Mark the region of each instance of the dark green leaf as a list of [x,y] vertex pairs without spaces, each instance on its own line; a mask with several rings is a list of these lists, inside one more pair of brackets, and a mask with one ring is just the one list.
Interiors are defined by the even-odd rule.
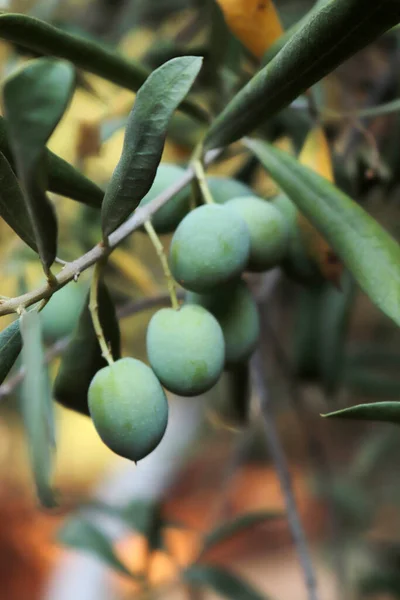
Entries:
[[319,309],[318,346],[318,363],[326,393],[331,394],[335,392],[342,381],[345,362],[345,347],[352,307],[354,306],[355,290],[354,280],[349,273],[345,272],[341,282],[341,289],[339,290],[329,284],[325,284],[322,295]]
[[247,514],[239,517],[231,521],[224,523],[205,536],[203,546],[202,552],[205,552],[214,546],[229,539],[235,535],[270,520],[284,517],[282,513],[261,511]]
[[397,428],[386,428],[375,435],[367,435],[360,445],[348,469],[348,475],[349,479],[354,481],[367,480],[376,473],[380,473],[385,464],[390,464],[391,457],[397,456],[400,446],[400,439],[398,433]]
[[57,537],[59,542],[67,546],[77,550],[82,550],[95,556],[112,568],[125,575],[133,577],[132,573],[124,566],[115,553],[111,543],[107,537],[96,527],[83,518],[75,516],[69,519],[59,532]]
[[296,310],[296,316],[293,329],[293,366],[296,377],[303,380],[316,382],[320,376],[318,337],[319,329],[319,322],[317,316],[319,314],[322,289],[322,284],[310,285],[300,288]]
[[226,371],[225,376],[226,374],[228,392],[227,396],[228,407],[225,409],[228,413],[227,417],[231,419],[239,425],[245,425],[249,423],[250,401],[250,368],[248,363],[235,365],[232,369]]
[[261,141],[248,140],[247,145],[256,155],[275,181],[326,239],[363,289],[378,307],[400,325],[400,246],[384,229],[355,202],[324,178],[302,165],[287,153]]
[[330,0],[326,5],[311,13],[306,22],[291,38],[278,53],[233,99],[214,122],[205,141],[205,147],[209,149],[224,146],[233,142],[252,131],[261,123],[290,104],[298,96],[336,68],[340,64],[373,41],[400,21],[400,3],[396,0]]
[[225,569],[219,567],[208,565],[194,565],[183,572],[183,580],[190,585],[202,587],[207,587],[211,589],[221,596],[230,600],[265,600],[265,596],[255,590],[245,581]]
[[138,92],[128,123],[121,157],[105,194],[102,210],[102,223],[104,235],[107,236],[113,231],[129,216],[149,190],[154,180],[163,150],[169,122],[175,110],[190,89],[201,67],[202,62],[201,58],[188,56],[171,60],[152,73]]
[[124,522],[128,524],[132,529],[141,533],[147,540],[149,547],[152,551],[165,549],[164,538],[164,529],[167,525],[161,514],[161,510],[159,505],[154,503],[148,502],[135,501],[128,506],[123,512],[123,516]]
[[12,323],[0,333],[0,385],[1,385],[17,359],[22,347],[22,343],[19,320],[17,320]]
[[57,243],[57,222],[53,207],[45,194],[47,187],[45,147],[48,140],[62,116],[74,92],[75,74],[71,65],[52,59],[40,59],[31,62],[8,78],[3,86],[3,100],[7,127],[10,137],[10,144],[15,160],[17,172],[22,184],[26,206],[33,230],[38,251],[47,272],[56,257]]
[[398,377],[389,375],[374,371],[369,368],[346,367],[343,378],[347,389],[354,394],[360,396],[367,398],[392,399],[400,399],[400,381]]
[[326,414],[321,416],[330,418],[334,418],[358,420],[377,421],[400,424],[400,402],[377,402],[379,403],[362,404]]
[[29,215],[22,190],[14,173],[6,157],[0,151],[0,215],[25,243],[30,246],[33,250],[37,251],[37,246]]
[[400,573],[396,570],[386,569],[382,568],[381,570],[376,570],[363,574],[357,583],[357,587],[361,598],[379,598],[400,599]]
[[52,461],[55,442],[55,429],[52,398],[50,392],[50,387],[42,341],[40,316],[37,311],[33,310],[23,313],[20,320],[21,333],[23,342],[22,351],[22,359],[25,370],[25,376],[22,386],[22,410],[35,483],[40,502],[47,507],[52,507],[56,505],[54,494],[50,484],[52,469]]
[[331,0],[318,0],[315,4],[310,11],[306,14],[298,21],[289,27],[274,43],[266,52],[262,59],[262,66],[267,65],[280,51],[285,45],[307,22],[312,14],[319,8],[326,4]]
[[[102,356],[101,350],[94,329],[87,299],[76,328],[67,349],[63,355],[60,367],[54,385],[54,395],[57,401],[67,408],[89,416],[88,402],[87,397],[90,383],[97,371],[106,366],[107,362]],[[120,358],[120,333],[114,305],[105,285],[101,283],[98,290],[99,317],[106,340],[110,345],[114,359]]]
[[[47,164],[48,186],[48,190],[61,195],[66,196],[83,203],[96,208],[100,208],[105,193],[98,186],[67,162],[46,148],[45,152]],[[0,116],[0,151],[4,154],[13,170],[15,171],[14,157],[13,157],[7,136],[6,127],[4,118]]]
[[364,119],[375,118],[381,116],[389,115],[400,111],[400,99],[396,99],[387,103],[368,108],[356,110],[350,112],[338,113],[334,113],[334,116],[346,118],[353,118]]
[[[139,64],[126,60],[121,56],[90,40],[68,33],[37,19],[19,14],[8,13],[0,16],[0,37],[42,55],[49,55],[68,60],[78,67],[93,73],[122,87],[136,92],[149,75],[148,70]],[[207,121],[204,111],[187,99],[180,108],[197,119]]]
[[104,196],[104,191],[92,181],[66,161],[49,150],[48,149],[45,153],[47,162],[48,190],[60,195],[65,196],[94,208],[101,208],[102,203]]

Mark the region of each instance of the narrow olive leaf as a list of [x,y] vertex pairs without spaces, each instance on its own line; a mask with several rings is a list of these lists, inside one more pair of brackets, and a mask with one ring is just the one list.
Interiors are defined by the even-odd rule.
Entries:
[[296,22],[279,37],[266,51],[263,56],[262,61],[262,65],[268,64],[278,53],[283,47],[293,36],[308,20],[313,13],[319,8],[326,4],[331,0],[318,0],[308,13],[303,16],[300,20]]
[[356,288],[354,281],[349,273],[345,272],[341,280],[341,290],[329,284],[325,285],[322,293],[318,316],[319,325],[318,330],[318,360],[323,383],[326,394],[334,394],[343,381],[345,362],[345,348],[351,313],[354,303]]
[[207,551],[211,548],[229,539],[235,535],[271,520],[274,520],[280,518],[284,518],[284,514],[276,512],[259,511],[241,516],[231,521],[222,524],[205,536],[202,551],[203,553]]
[[208,587],[222,597],[231,600],[266,600],[265,596],[257,591],[241,578],[225,569],[215,566],[199,564],[190,567],[183,572],[183,580],[190,585],[197,587]]
[[17,320],[12,323],[0,333],[0,386],[13,366],[20,353],[22,346],[22,339],[21,337],[19,320]]
[[120,573],[132,578],[133,575],[118,558],[113,548],[110,540],[95,526],[82,517],[77,516],[68,519],[57,535],[57,538],[60,543],[76,550],[81,550],[95,556],[103,562]]
[[233,99],[213,123],[205,140],[205,149],[225,146],[239,139],[253,130],[261,123],[290,104],[298,96],[333,70],[340,64],[373,41],[400,21],[400,3],[396,0],[331,0],[310,14],[306,22],[291,38],[280,51]]
[[[88,297],[70,342],[62,358],[61,364],[54,385],[54,398],[65,407],[85,415],[89,416],[88,402],[87,397],[90,383],[97,371],[106,366],[107,362],[103,357],[93,325],[88,305],[90,301]],[[100,283],[98,291],[99,318],[106,339],[110,346],[114,359],[120,358],[120,333],[114,305],[112,300],[104,283]]]
[[395,113],[400,112],[400,99],[396,99],[394,100],[383,104],[368,108],[351,111],[338,112],[334,112],[332,116],[339,119],[344,118],[355,118],[364,119],[375,118],[381,116],[389,115]]
[[[93,182],[63,159],[46,148],[45,153],[47,164],[48,190],[81,202],[95,208],[100,208],[105,193]],[[14,159],[7,136],[5,119],[0,116],[0,150],[5,156],[14,172],[15,172],[15,164]]]
[[[8,13],[0,16],[0,37],[41,55],[53,56],[70,61],[77,67],[92,73],[112,82],[126,89],[136,92],[149,75],[149,71],[141,65],[132,61],[128,61],[118,54],[90,40],[68,33],[35,18],[19,14]],[[190,100],[185,100],[180,108],[193,117],[200,121],[207,122],[208,118],[203,110]]]
[[74,69],[70,64],[50,59],[40,59],[31,62],[10,76],[6,81],[3,88],[3,101],[6,119],[6,126],[9,133],[11,147],[15,160],[17,173],[21,181],[27,210],[32,226],[38,251],[45,269],[47,272],[55,258],[57,247],[57,223],[53,206],[46,196],[45,191],[47,187],[46,176],[45,145],[62,116],[73,94],[75,81]]
[[201,68],[202,58],[188,56],[170,60],[152,73],[138,92],[127,126],[122,154],[105,194],[102,209],[102,222],[103,232],[106,237],[120,225],[131,213],[151,188],[162,154],[169,122],[174,112],[192,86]]
[[40,314],[35,310],[23,313],[20,319],[20,326],[23,344],[22,349],[22,358],[25,374],[21,392],[23,416],[34,479],[39,500],[45,507],[54,507],[56,503],[50,481],[52,470],[52,463],[55,440],[55,429],[53,407],[50,391],[50,386],[42,341]]
[[379,224],[356,203],[324,178],[302,165],[287,153],[259,140],[248,140],[246,144],[258,158],[270,175],[317,229],[321,232],[364,291],[378,307],[400,325],[400,246]]
[[0,215],[4,220],[17,234],[22,240],[34,250],[37,251],[37,247],[34,233],[22,190],[16,177],[9,163],[0,150]]
[[48,179],[47,187],[49,191],[72,199],[94,208],[100,209],[104,196],[104,191],[96,184],[66,161],[49,150],[46,150],[45,155],[47,163],[46,167]]
[[400,381],[398,377],[389,375],[385,373],[375,372],[365,368],[350,368],[346,366],[343,376],[343,382],[345,386],[352,394],[366,398],[370,398],[384,400],[400,400]]
[[335,418],[357,420],[377,421],[400,424],[400,402],[397,401],[393,402],[388,401],[368,404],[362,404],[322,415],[323,417],[330,418]]

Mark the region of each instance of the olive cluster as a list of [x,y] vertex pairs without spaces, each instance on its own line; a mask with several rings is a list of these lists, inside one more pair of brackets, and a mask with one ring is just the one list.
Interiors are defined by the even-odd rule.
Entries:
[[[158,445],[164,434],[168,419],[168,404],[164,389],[181,396],[197,396],[209,391],[217,382],[225,369],[232,369],[248,360],[257,345],[260,327],[256,303],[242,275],[246,272],[258,273],[274,267],[283,260],[288,246],[289,228],[286,217],[271,203],[254,195],[249,187],[232,179],[212,177],[208,181],[214,203],[202,205],[190,210],[190,191],[186,188],[155,214],[152,224],[157,233],[173,233],[169,255],[169,266],[174,279],[186,291],[185,300],[179,308],[163,308],[154,314],[148,326],[146,342],[150,367],[133,358],[123,358],[97,372],[90,384],[88,398],[90,415],[101,438],[116,453],[136,461],[146,456]],[[160,165],[152,188],[141,204],[144,205],[184,173],[178,166]]]

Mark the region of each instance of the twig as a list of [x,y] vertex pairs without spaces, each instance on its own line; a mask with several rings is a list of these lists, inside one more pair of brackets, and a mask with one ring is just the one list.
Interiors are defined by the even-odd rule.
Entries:
[[[194,170],[190,167],[178,182],[168,188],[151,202],[144,206],[136,209],[135,213],[114,232],[109,237],[109,244],[106,248],[101,242],[85,254],[67,265],[54,279],[54,283],[51,287],[47,284],[33,291],[0,303],[0,316],[15,313],[20,306],[27,307],[45,298],[49,298],[52,294],[75,278],[77,274],[81,273],[94,264],[107,257],[112,251],[117,246],[128,236],[143,225],[146,221],[174,196],[194,179]],[[205,156],[205,163],[210,164],[221,154],[223,150],[212,150]]]
[[318,600],[317,587],[317,582],[306,538],[298,511],[292,487],[291,478],[287,462],[275,424],[269,400],[268,392],[263,374],[263,366],[260,353],[258,350],[251,361],[251,370],[253,386],[258,397],[263,424],[264,429],[266,434],[267,442],[279,478],[285,501],[288,521],[291,532],[299,558],[299,562],[302,569],[309,600]]
[[[305,399],[299,386],[291,367],[290,361],[266,313],[263,317],[263,329],[270,338],[275,356],[285,378],[294,409],[308,446],[308,454],[324,490],[328,490],[328,485],[332,477],[331,467],[323,444],[316,434],[308,413]],[[328,508],[332,541],[337,548],[335,555],[338,589],[338,598],[342,597],[347,582],[346,569],[340,545],[341,529],[334,503],[328,491],[324,495]]]

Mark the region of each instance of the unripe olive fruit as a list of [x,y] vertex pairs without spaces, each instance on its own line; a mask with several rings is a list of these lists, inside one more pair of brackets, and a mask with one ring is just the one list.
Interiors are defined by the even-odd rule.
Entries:
[[245,196],[252,196],[252,189],[245,184],[232,178],[220,176],[207,176],[207,182],[214,202],[222,204],[230,200],[230,199]]
[[[151,219],[154,229],[160,234],[173,232],[182,219],[189,212],[190,192],[190,186],[186,186],[185,188],[175,195],[152,216]],[[152,201],[169,187],[181,179],[186,170],[173,164],[167,164],[161,163],[158,168],[157,173],[151,188],[147,194],[141,201],[139,206],[141,207]]]
[[140,361],[132,358],[123,358],[97,372],[90,385],[88,395],[89,411],[95,427],[103,442],[118,455],[136,462],[149,454],[158,446],[166,430],[168,419],[168,405],[165,393],[154,372],[146,365]]
[[172,239],[169,258],[171,270],[176,280],[186,289],[197,292],[208,292],[217,286],[225,283],[240,275],[248,262],[250,247],[250,238],[248,229],[244,221],[237,213],[226,206],[212,204],[199,207],[188,214],[179,225]]
[[250,235],[250,249],[249,260],[247,266],[247,270],[255,272],[260,272],[271,268],[280,263],[286,252],[289,239],[289,228],[285,218],[270,202],[254,196],[235,198],[228,202],[225,206],[235,212],[246,222]]
[[83,305],[86,292],[86,287],[79,283],[71,282],[54,293],[47,304],[41,312],[42,328],[44,339],[48,341],[53,341],[68,335],[73,331],[78,319]]
[[225,346],[225,363],[228,367],[242,362],[248,359],[256,347],[258,341],[260,330],[259,316],[256,304],[245,282],[240,280],[218,289],[209,294],[197,294],[189,291],[186,296],[187,304],[201,305],[214,315],[221,327],[224,336]]
[[182,396],[195,396],[210,390],[218,380],[223,370],[225,357],[225,350],[223,334],[220,326],[215,318],[201,306],[188,305],[176,310],[168,308],[159,310],[152,318],[149,324],[146,343],[149,361],[155,373],[163,385],[170,391]]

